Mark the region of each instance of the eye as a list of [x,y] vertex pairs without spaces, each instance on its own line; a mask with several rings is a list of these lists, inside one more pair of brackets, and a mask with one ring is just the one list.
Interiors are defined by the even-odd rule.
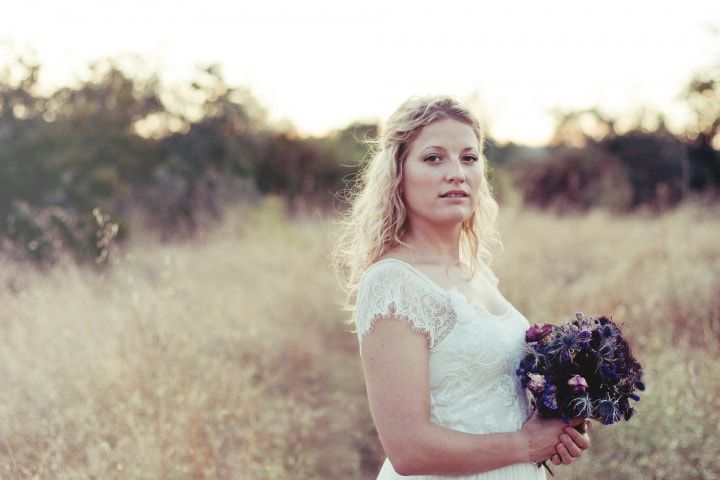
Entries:
[[424,161],[431,163],[436,163],[441,160],[441,159],[440,155],[436,154],[430,154],[425,157],[424,156]]
[[467,162],[476,162],[478,161],[478,157],[473,155],[467,155],[463,157],[463,160]]

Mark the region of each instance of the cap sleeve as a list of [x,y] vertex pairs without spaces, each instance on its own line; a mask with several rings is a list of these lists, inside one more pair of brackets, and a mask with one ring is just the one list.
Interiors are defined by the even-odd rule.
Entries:
[[363,338],[372,331],[376,322],[384,318],[393,317],[403,319],[409,323],[413,331],[423,334],[427,337],[431,349],[449,332],[456,321],[456,314],[451,304],[450,298],[431,285],[408,265],[397,262],[383,262],[371,266],[365,274],[359,286],[356,308],[354,314],[361,354]]

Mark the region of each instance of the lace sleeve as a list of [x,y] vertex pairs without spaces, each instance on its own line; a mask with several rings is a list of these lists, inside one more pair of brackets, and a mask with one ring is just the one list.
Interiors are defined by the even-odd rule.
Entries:
[[357,303],[354,316],[362,356],[362,341],[365,335],[371,332],[376,321],[380,319],[392,316],[408,321],[413,331],[424,334],[428,339],[429,347],[433,348],[449,331],[455,323],[456,315],[448,297],[430,286],[409,267],[394,262],[375,264],[366,273],[359,287]]

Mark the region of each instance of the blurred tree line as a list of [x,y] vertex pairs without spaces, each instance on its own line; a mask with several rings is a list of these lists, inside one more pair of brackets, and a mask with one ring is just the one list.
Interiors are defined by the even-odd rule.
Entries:
[[705,195],[716,201],[720,190],[720,76],[720,62],[693,77],[681,94],[691,114],[691,121],[683,135],[675,135],[668,130],[663,114],[643,112],[629,128],[620,129],[618,120],[605,115],[597,109],[572,112],[557,112],[556,130],[551,145],[537,159],[509,166],[521,187],[523,199],[526,204],[561,212],[586,210],[592,207],[604,207],[616,212],[626,212],[643,206],[655,211],[661,211],[674,205],[691,195]]
[[[165,238],[189,236],[221,218],[224,206],[233,202],[253,202],[265,194],[274,194],[287,199],[290,210],[307,205],[330,205],[336,192],[344,186],[343,177],[356,169],[366,150],[356,139],[374,135],[376,125],[355,124],[321,138],[301,138],[290,129],[271,128],[266,121],[264,110],[247,90],[228,86],[218,65],[199,69],[190,85],[173,91],[164,90],[155,75],[131,75],[114,60],[98,61],[89,67],[89,75],[78,86],[61,88],[46,96],[37,92],[40,66],[30,55],[11,52],[10,60],[0,67],[0,255],[50,264],[69,251],[80,261],[105,261],[109,256],[108,248],[129,232],[129,219],[141,221]],[[142,71],[141,59],[128,69]]]
[[[292,129],[270,126],[263,108],[246,89],[230,87],[216,64],[198,70],[190,85],[170,90],[163,87],[155,74],[127,74],[142,71],[142,61],[121,68],[117,60],[103,60],[90,65],[86,78],[73,87],[67,86],[45,95],[39,93],[38,80],[41,67],[30,54],[11,52],[5,65],[0,65],[0,255],[51,264],[67,251],[79,261],[102,263],[111,256],[115,243],[128,234],[130,219],[144,222],[166,239],[178,236],[190,236],[220,219],[227,203],[251,202],[271,193],[286,199],[290,211],[311,207],[331,207],[336,193],[344,188],[369,152],[363,140],[375,138],[377,125],[358,123],[320,137],[301,138]],[[642,205],[672,205],[692,192],[717,190],[720,185],[720,157],[715,147],[720,143],[720,66],[697,75],[689,84],[684,97],[694,113],[693,124],[681,138],[668,132],[661,117],[653,129],[639,126],[619,133],[615,121],[593,111],[560,114],[553,144],[532,160],[521,160],[526,149],[513,145],[500,146],[489,140],[488,154],[495,169],[515,178],[526,204],[563,211],[600,206],[623,212]]]

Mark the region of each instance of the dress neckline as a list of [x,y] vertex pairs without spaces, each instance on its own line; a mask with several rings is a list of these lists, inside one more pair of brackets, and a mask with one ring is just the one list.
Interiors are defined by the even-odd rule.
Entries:
[[[472,309],[474,314],[481,317],[498,318],[502,318],[508,315],[512,310],[510,307],[509,302],[501,295],[502,300],[505,306],[505,311],[499,314],[495,314],[488,312],[480,312],[469,300],[465,294],[456,287],[445,288],[438,283],[423,272],[408,262],[393,257],[390,257],[377,261],[374,265],[384,262],[393,261],[404,265],[408,268],[432,287],[440,292],[445,296],[449,298],[452,293],[457,295]],[[486,268],[484,264],[482,268]]]

